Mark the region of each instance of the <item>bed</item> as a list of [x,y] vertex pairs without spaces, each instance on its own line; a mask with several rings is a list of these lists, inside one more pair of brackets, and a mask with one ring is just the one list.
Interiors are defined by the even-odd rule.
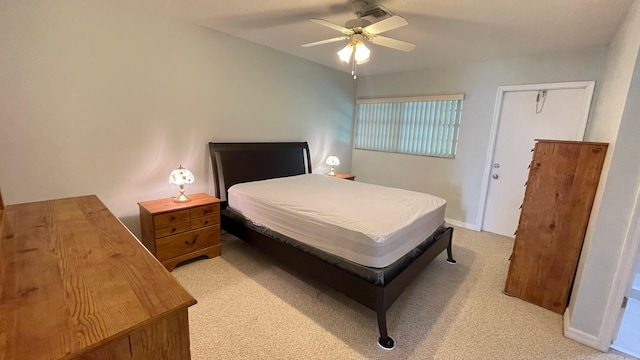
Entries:
[[[420,272],[443,251],[447,250],[447,262],[456,263],[451,254],[452,228],[444,225],[444,206],[438,198],[423,194],[385,188],[317,175],[312,175],[309,147],[306,142],[240,143],[213,143],[209,144],[216,189],[216,196],[222,200],[221,209],[222,228],[274,258],[288,268],[326,284],[376,312],[379,331],[378,344],[385,349],[394,349],[395,341],[387,332],[386,311]],[[415,216],[423,219],[418,224],[395,231],[368,225],[364,222],[369,215],[359,217],[343,213],[333,214],[330,206],[325,210],[313,208],[313,213],[319,213],[340,225],[340,221],[353,225],[359,231],[336,231],[326,223],[320,223],[317,217],[305,219],[309,211],[300,213],[299,195],[293,196],[281,190],[298,188],[310,198],[320,192],[325,186],[329,189],[344,188],[343,194],[365,192],[386,194],[385,206],[396,196],[405,205],[413,197],[425,197],[424,201],[434,209],[417,210]],[[391,225],[410,216],[400,214],[394,219],[389,215]],[[304,227],[291,229],[288,224],[303,223]],[[338,243],[347,245],[347,251],[335,248]],[[369,235],[370,240],[362,236],[361,231]]]

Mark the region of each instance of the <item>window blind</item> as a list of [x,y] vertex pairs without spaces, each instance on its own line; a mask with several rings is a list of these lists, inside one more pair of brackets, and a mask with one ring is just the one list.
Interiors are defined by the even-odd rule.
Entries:
[[464,94],[423,97],[398,98],[364,99],[357,100],[356,131],[355,148],[359,149],[451,158],[456,156],[458,138]]

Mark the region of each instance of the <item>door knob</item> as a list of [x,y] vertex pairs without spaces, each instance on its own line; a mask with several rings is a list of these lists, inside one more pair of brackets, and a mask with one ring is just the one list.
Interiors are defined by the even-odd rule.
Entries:
[[499,177],[499,175],[498,174],[494,174],[492,175],[493,179],[498,179]]

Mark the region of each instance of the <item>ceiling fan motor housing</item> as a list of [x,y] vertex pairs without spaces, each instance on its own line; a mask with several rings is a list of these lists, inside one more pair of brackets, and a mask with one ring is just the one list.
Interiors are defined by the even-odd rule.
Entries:
[[373,23],[369,20],[362,18],[355,18],[357,19],[352,19],[347,21],[345,24],[345,28],[349,29],[358,28],[363,28],[367,26],[372,24]]
[[363,14],[368,7],[369,5],[366,1],[360,0],[354,0],[352,3],[352,11],[359,17]]

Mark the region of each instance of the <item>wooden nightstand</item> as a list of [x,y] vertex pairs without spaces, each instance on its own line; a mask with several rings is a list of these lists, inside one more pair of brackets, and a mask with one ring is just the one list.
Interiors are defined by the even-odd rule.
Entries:
[[337,173],[336,171],[335,176],[335,177],[343,179],[345,179],[349,180],[354,181],[356,176],[351,174],[341,173]]
[[220,200],[204,193],[189,195],[190,202],[177,203],[171,198],[148,201],[138,203],[140,211],[140,219],[142,234],[142,242],[153,255],[171,272],[176,265],[186,260],[192,259],[203,255],[212,258],[221,255],[220,232]]

